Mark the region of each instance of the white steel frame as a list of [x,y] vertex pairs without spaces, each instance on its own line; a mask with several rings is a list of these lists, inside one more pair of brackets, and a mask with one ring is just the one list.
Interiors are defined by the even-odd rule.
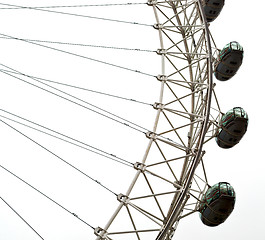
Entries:
[[[211,38],[206,19],[204,14],[201,0],[167,0],[163,1],[149,0],[148,5],[153,8],[156,21],[154,27],[159,32],[160,48],[156,51],[161,57],[161,74],[156,77],[161,83],[159,100],[153,106],[157,112],[152,132],[147,132],[146,136],[149,140],[145,153],[141,162],[136,162],[134,166],[136,173],[126,193],[118,195],[119,205],[104,228],[95,228],[96,240],[105,239],[154,239],[159,240],[172,239],[178,223],[183,218],[197,211],[202,196],[209,187],[203,162],[203,144],[215,136],[221,114],[218,102],[216,111],[210,113],[212,94],[216,100],[212,78],[213,72],[212,68],[213,60],[211,44]],[[123,227],[122,223],[127,218],[131,225]],[[137,192],[138,187],[144,188],[144,182],[147,189]],[[169,202],[168,206],[163,202]]]

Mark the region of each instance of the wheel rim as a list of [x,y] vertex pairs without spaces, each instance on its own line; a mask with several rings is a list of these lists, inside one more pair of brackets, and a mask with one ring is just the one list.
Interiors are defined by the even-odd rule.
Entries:
[[[189,201],[190,195],[199,202],[201,197],[207,186],[207,180],[204,179],[204,186],[198,191],[196,196],[190,192],[196,169],[202,159],[203,153],[202,148],[205,140],[205,136],[211,124],[209,121],[211,100],[213,88],[212,77],[212,56],[210,38],[208,27],[202,8],[201,1],[189,3],[186,1],[173,1],[169,0],[159,4],[155,1],[149,1],[148,5],[152,7],[154,11],[156,22],[154,26],[158,31],[160,42],[160,48],[157,52],[161,57],[161,74],[156,77],[161,83],[159,101],[153,105],[157,112],[156,117],[152,132],[149,132],[145,135],[150,139],[145,154],[141,163],[135,164],[135,168],[137,172],[126,194],[120,196],[120,205],[107,224],[104,229],[99,228],[95,231],[99,239],[106,239],[123,235],[134,234],[136,238],[141,239],[141,233],[156,232],[156,240],[168,239],[172,237],[179,220],[183,217],[197,211],[197,203],[192,210],[185,211],[186,206],[191,205]],[[139,207],[133,203],[136,198],[130,197],[140,175],[144,175],[153,199],[157,203],[153,203],[160,209],[162,216],[159,217],[149,211]],[[124,206],[127,209],[133,228],[132,230],[112,232],[108,230],[115,224],[115,220]],[[182,169],[180,173],[176,173],[171,163],[175,160],[170,160],[165,157],[167,153],[161,149],[164,143],[174,149],[185,152],[185,155],[181,154],[175,157],[177,159],[183,159]],[[171,193],[167,192],[155,192],[145,173],[149,173],[154,176],[173,185],[176,190],[172,189]],[[137,222],[132,216],[129,207],[135,209],[146,217],[146,221],[150,220],[158,226],[150,229],[137,228]],[[150,169],[156,165],[166,165],[174,176],[175,180],[170,181],[167,176],[158,174]],[[158,199],[160,195],[174,195],[171,206],[168,210],[167,214],[164,213]],[[153,144],[164,158],[164,162],[149,163],[150,159],[148,158]],[[171,127],[163,132],[159,128],[160,119],[164,118]],[[165,97],[166,93],[165,88],[173,94],[176,99],[166,102]],[[189,134],[188,141],[179,133],[182,128]],[[171,117],[168,112],[178,115],[178,120],[171,121]],[[173,132],[175,135],[173,140],[167,136]],[[187,87],[191,93],[182,94]],[[175,85],[178,85],[180,91],[175,91]],[[175,123],[179,121],[184,123],[176,126]],[[174,108],[175,103],[179,104],[178,108]],[[173,31],[175,39],[170,35]],[[172,61],[177,57],[176,64]],[[188,110],[187,104],[190,104],[190,110]],[[183,117],[189,120],[184,122]],[[137,198],[144,198],[144,195]],[[160,21],[161,17],[165,21]],[[178,68],[180,64],[183,68]],[[186,101],[187,96],[190,100]],[[173,67],[170,73],[169,69]]]

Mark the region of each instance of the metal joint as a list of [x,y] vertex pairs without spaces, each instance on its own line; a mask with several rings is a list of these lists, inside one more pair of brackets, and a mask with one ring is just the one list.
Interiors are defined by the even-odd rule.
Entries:
[[157,0],[148,0],[147,3],[148,6],[153,6],[157,4]]
[[198,152],[198,148],[194,147],[196,148],[192,148],[188,150],[195,156]]
[[107,235],[106,237],[107,233],[107,231],[101,228],[102,227],[97,227],[96,229],[95,227],[94,234],[99,237],[100,237],[101,240],[106,239],[107,239]]
[[125,205],[127,205],[128,204],[130,200],[129,197],[123,194],[119,194],[117,197],[117,200]]
[[142,163],[137,162],[134,164],[134,168],[137,170],[141,170],[139,171],[144,172],[146,168],[146,165]]
[[147,132],[146,135],[147,138],[151,139],[156,140],[157,136],[155,133],[151,132]]
[[163,55],[167,54],[167,50],[165,49],[159,49],[155,52],[159,55]]
[[162,110],[164,108],[164,104],[160,103],[157,103],[157,102],[153,104],[153,108],[157,110],[160,110],[158,109]]
[[156,76],[157,80],[162,81],[167,81],[168,79],[169,78],[165,75],[160,75]]
[[163,27],[163,25],[161,24],[154,24],[153,27],[158,30],[162,29]]
[[181,190],[182,188],[182,187],[176,180],[173,184],[173,185],[176,189]]

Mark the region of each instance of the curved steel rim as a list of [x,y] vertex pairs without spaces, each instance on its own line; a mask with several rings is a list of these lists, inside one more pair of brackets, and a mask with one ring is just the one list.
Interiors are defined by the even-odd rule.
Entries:
[[176,217],[183,202],[185,197],[188,193],[189,188],[197,166],[200,161],[204,139],[207,131],[207,127],[209,119],[211,103],[212,92],[213,86],[213,82],[212,77],[213,73],[212,68],[212,55],[210,37],[207,20],[206,21],[206,17],[202,8],[202,4],[201,0],[198,0],[197,2],[200,12],[204,25],[205,29],[204,31],[205,35],[205,39],[207,43],[208,53],[208,60],[207,58],[208,66],[208,83],[207,100],[205,112],[205,117],[203,122],[203,126],[201,132],[201,136],[199,141],[197,153],[193,160],[192,166],[191,166],[188,178],[179,197],[179,199],[171,215],[168,219],[163,228],[157,237],[156,240],[163,240],[168,232],[169,230],[177,220]]
[[[177,204],[175,206],[171,214],[167,219],[157,237],[156,240],[164,240],[167,235],[169,231],[177,220],[178,214],[181,207],[185,198],[188,194],[188,191],[194,175],[197,166],[200,161],[202,153],[202,149],[205,137],[207,130],[210,112],[212,92],[213,87],[212,76],[213,73],[212,68],[212,53],[211,49],[210,36],[209,32],[208,25],[204,12],[202,8],[202,4],[201,0],[198,0],[193,3],[198,4],[200,15],[202,19],[204,26],[204,30],[205,40],[207,44],[208,56],[207,60],[208,66],[208,84],[207,99],[205,108],[204,113],[204,118],[201,131],[200,138],[198,142],[197,147],[196,156],[194,156],[192,164],[186,181],[178,198]],[[95,235],[99,236],[95,240],[100,240],[106,234],[108,229],[124,205],[122,202],[121,202],[114,213],[105,226],[104,229],[98,229],[102,232]],[[139,176],[140,176],[141,170],[137,170],[136,174],[129,187],[126,193],[126,196],[129,196]],[[144,164],[146,160],[153,141],[153,139],[150,139],[145,153],[143,157],[142,163]],[[165,82],[161,80],[161,86],[160,91],[159,102],[162,103],[164,91]],[[153,129],[153,132],[155,132],[157,127],[161,109],[158,109]],[[161,49],[164,49],[163,39],[161,31],[159,29],[160,45]],[[162,54],[162,74],[166,73],[165,72],[165,58]],[[159,20],[154,6],[153,5],[156,20],[159,25]],[[168,1],[174,4],[172,0]]]

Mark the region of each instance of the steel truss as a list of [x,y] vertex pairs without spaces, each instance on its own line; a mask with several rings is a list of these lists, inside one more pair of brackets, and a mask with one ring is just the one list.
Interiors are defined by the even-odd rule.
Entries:
[[208,187],[208,183],[203,161],[203,144],[215,136],[221,114],[218,102],[216,108],[211,107],[211,98],[216,99],[212,77],[212,65],[214,59],[211,46],[211,37],[203,11],[201,0],[171,0],[161,1],[151,0],[147,3],[154,11],[156,22],[153,27],[159,32],[160,46],[156,53],[161,56],[161,74],[157,76],[157,80],[161,82],[161,86],[159,100],[153,106],[157,112],[152,131],[145,134],[149,142],[141,162],[136,162],[134,166],[136,173],[126,193],[118,195],[119,204],[116,210],[104,228],[98,227],[95,231],[98,240],[103,239],[154,239],[159,240],[172,239],[177,226],[181,219],[197,211],[201,199]]

